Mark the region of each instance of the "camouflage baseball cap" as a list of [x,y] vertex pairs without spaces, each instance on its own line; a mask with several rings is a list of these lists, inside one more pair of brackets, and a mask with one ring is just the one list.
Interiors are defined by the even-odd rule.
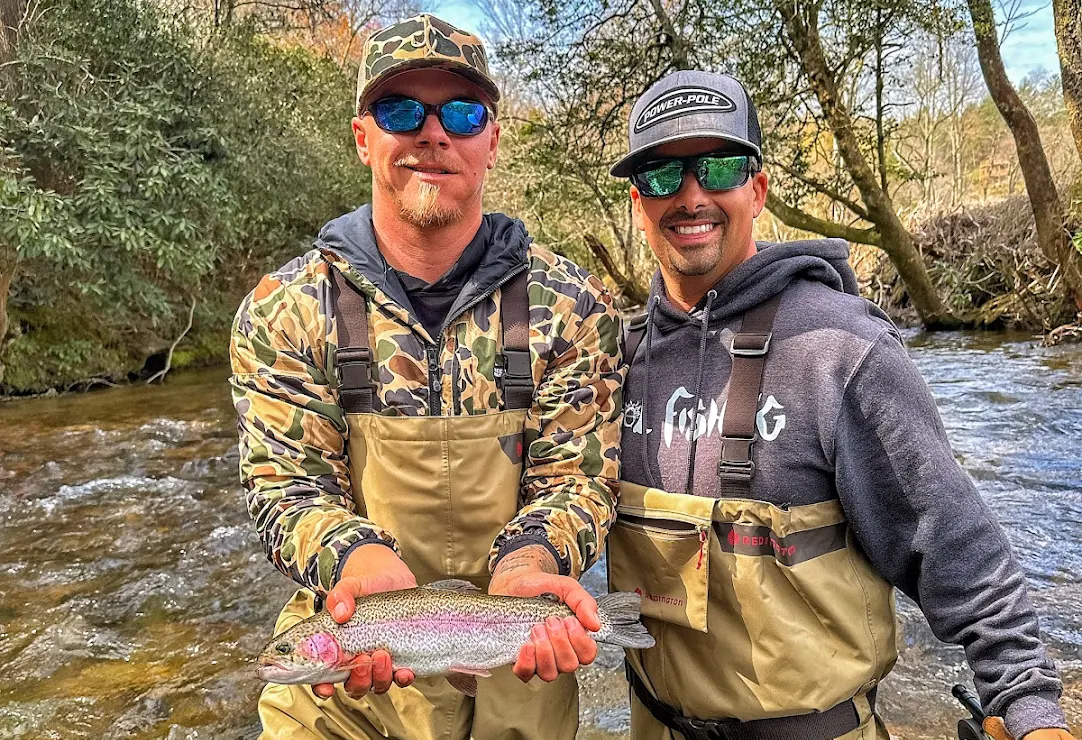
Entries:
[[495,108],[501,94],[489,73],[485,49],[480,38],[429,14],[421,14],[374,32],[366,41],[363,61],[358,72],[357,111],[360,116],[368,102],[366,96],[378,85],[405,71],[422,68],[442,69],[461,75],[479,87]]

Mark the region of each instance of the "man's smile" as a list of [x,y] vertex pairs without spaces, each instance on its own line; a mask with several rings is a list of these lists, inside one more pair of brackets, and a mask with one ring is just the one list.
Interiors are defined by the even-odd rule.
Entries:
[[681,221],[664,227],[668,240],[676,246],[694,246],[714,241],[720,231],[722,225],[719,221],[707,219]]

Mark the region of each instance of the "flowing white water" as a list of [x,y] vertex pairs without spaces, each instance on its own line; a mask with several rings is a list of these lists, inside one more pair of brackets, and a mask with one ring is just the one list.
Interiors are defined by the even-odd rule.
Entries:
[[[165,388],[119,388],[81,395],[0,404],[0,738],[254,738],[258,733],[255,703],[260,684],[249,669],[293,585],[267,562],[249,521],[237,475],[235,423],[223,370],[172,376]],[[1066,700],[1072,720],[1082,720],[1082,409],[1082,346],[1044,349],[1027,340],[1002,334],[909,336],[911,351],[935,394],[956,453],[1003,524],[1032,583],[1049,645],[1068,682]],[[961,709],[949,695],[951,683],[969,678],[960,650],[937,642],[912,602],[899,602],[901,660],[879,694],[880,705],[895,733],[904,738],[950,738]],[[623,737],[627,727],[627,694],[620,651],[603,646],[597,663],[581,672],[583,737]],[[595,566],[583,579],[595,594],[604,590],[604,568]]]

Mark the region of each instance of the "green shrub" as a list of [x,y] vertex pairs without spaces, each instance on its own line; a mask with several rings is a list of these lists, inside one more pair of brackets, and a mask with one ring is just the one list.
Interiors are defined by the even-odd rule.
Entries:
[[[139,371],[148,356],[166,349],[185,324],[192,300],[197,302],[196,325],[178,348],[180,364],[224,356],[225,331],[237,302],[261,274],[306,249],[321,224],[369,199],[368,173],[358,164],[349,127],[353,101],[351,74],[302,48],[282,46],[241,24],[222,34],[206,34],[187,21],[168,17],[157,5],[136,0],[55,0],[24,36],[17,51],[19,74],[4,76],[0,108],[0,258],[13,251],[20,261],[9,302],[14,338],[1,356],[0,391],[32,390],[53,378],[60,385],[95,375],[121,376]],[[196,337],[223,341],[221,349],[196,345]],[[61,313],[76,320],[60,322]]]

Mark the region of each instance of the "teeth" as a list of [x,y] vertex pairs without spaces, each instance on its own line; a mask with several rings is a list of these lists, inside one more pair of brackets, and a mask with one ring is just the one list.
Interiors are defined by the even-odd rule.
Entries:
[[673,228],[677,233],[683,235],[688,235],[705,233],[709,231],[713,228],[713,224],[700,224],[702,225],[688,226],[677,226]]

